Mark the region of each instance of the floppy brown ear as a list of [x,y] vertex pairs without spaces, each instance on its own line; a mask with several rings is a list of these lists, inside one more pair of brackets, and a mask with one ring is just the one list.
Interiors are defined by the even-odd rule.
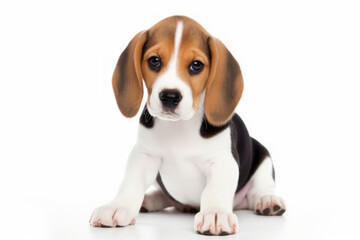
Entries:
[[237,105],[241,97],[243,90],[243,80],[240,68],[237,62],[221,41],[212,37],[208,37],[208,43],[211,55],[211,66],[208,81],[207,81],[204,105],[205,113],[208,122],[216,126],[223,125],[229,121],[232,116]]
[[126,117],[132,117],[136,115],[140,107],[143,95],[143,84],[142,79],[141,66],[142,50],[144,45],[147,40],[147,32],[144,31],[139,33],[133,38],[125,49],[120,56],[113,74],[112,81],[113,88],[118,106],[122,114]]

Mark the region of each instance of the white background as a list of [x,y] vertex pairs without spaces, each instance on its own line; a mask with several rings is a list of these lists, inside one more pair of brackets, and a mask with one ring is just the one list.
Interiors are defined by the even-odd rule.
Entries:
[[176,14],[186,15],[195,19],[211,33],[222,40],[239,62],[245,82],[245,90],[237,110],[245,122],[251,134],[265,145],[271,152],[276,169],[278,191],[287,200],[288,210],[284,217],[270,218],[258,217],[247,211],[239,211],[240,234],[227,238],[252,239],[309,239],[330,238],[359,239],[358,223],[359,209],[359,156],[360,116],[359,112],[360,50],[360,10],[358,1],[186,1],[152,1],[0,1],[0,235],[1,239],[160,239],[169,239],[169,234],[180,239],[206,239],[192,232],[192,216],[177,213],[143,214],[138,217],[138,224],[134,227],[115,229],[92,229],[87,222],[94,208],[110,200],[116,192],[122,176],[128,153],[135,141],[138,118],[126,119],[118,111],[111,85],[111,76],[119,55],[136,33],[151,26],[163,18]]

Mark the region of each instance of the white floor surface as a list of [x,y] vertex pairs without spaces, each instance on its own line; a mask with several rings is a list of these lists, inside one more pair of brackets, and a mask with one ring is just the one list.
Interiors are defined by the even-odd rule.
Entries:
[[[1,219],[0,223],[3,229],[0,233],[0,239],[49,239],[53,240],[76,239],[104,240],[117,239],[144,239],[148,240],[175,239],[243,239],[249,240],[254,239],[326,239],[359,239],[358,226],[351,211],[346,212],[339,206],[332,208],[319,208],[319,206],[308,206],[304,208],[292,204],[288,204],[288,210],[283,217],[274,217],[258,216],[247,210],[236,211],[239,221],[239,231],[236,235],[213,237],[203,236],[195,233],[193,229],[193,214],[180,213],[172,209],[156,213],[142,213],[138,216],[136,225],[122,228],[94,228],[89,226],[88,221],[92,210],[89,203],[79,204],[71,204],[48,201],[46,203],[39,201],[35,204],[30,202],[28,206],[21,206],[10,219]],[[4,209],[6,214],[12,209]]]

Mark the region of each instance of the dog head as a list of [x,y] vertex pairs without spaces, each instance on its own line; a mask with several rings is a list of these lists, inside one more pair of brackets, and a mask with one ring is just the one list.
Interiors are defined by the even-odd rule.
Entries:
[[171,121],[190,120],[199,109],[203,108],[208,122],[216,126],[224,125],[232,116],[242,94],[243,88],[243,81],[239,65],[221,41],[210,35],[205,29],[192,19],[181,16],[174,16],[165,19],[158,23],[148,30],[137,34],[122,53],[115,68],[112,81],[114,91],[118,106],[123,115],[127,117],[134,117],[139,110],[143,95],[143,81],[148,91],[147,108],[152,116]]

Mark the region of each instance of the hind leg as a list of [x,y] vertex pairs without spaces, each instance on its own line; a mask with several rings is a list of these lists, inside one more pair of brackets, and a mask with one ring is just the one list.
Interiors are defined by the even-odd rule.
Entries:
[[194,207],[189,205],[185,205],[175,201],[169,198],[169,196],[165,194],[165,193],[158,185],[159,189],[154,190],[149,193],[145,194],[145,196],[141,207],[140,212],[152,212],[161,211],[164,209],[168,207],[174,207],[179,211],[186,213],[195,213],[199,212],[199,207]]
[[143,202],[141,207],[140,212],[152,212],[161,211],[166,208],[170,206],[172,206],[168,198],[164,192],[160,189],[156,189],[149,193],[145,194]]
[[250,187],[246,197],[248,208],[254,210],[256,214],[260,215],[273,216],[279,216],[283,214],[286,210],[285,201],[275,193],[275,181],[273,175],[273,167],[272,162],[270,157],[266,157],[260,165],[250,180]]

